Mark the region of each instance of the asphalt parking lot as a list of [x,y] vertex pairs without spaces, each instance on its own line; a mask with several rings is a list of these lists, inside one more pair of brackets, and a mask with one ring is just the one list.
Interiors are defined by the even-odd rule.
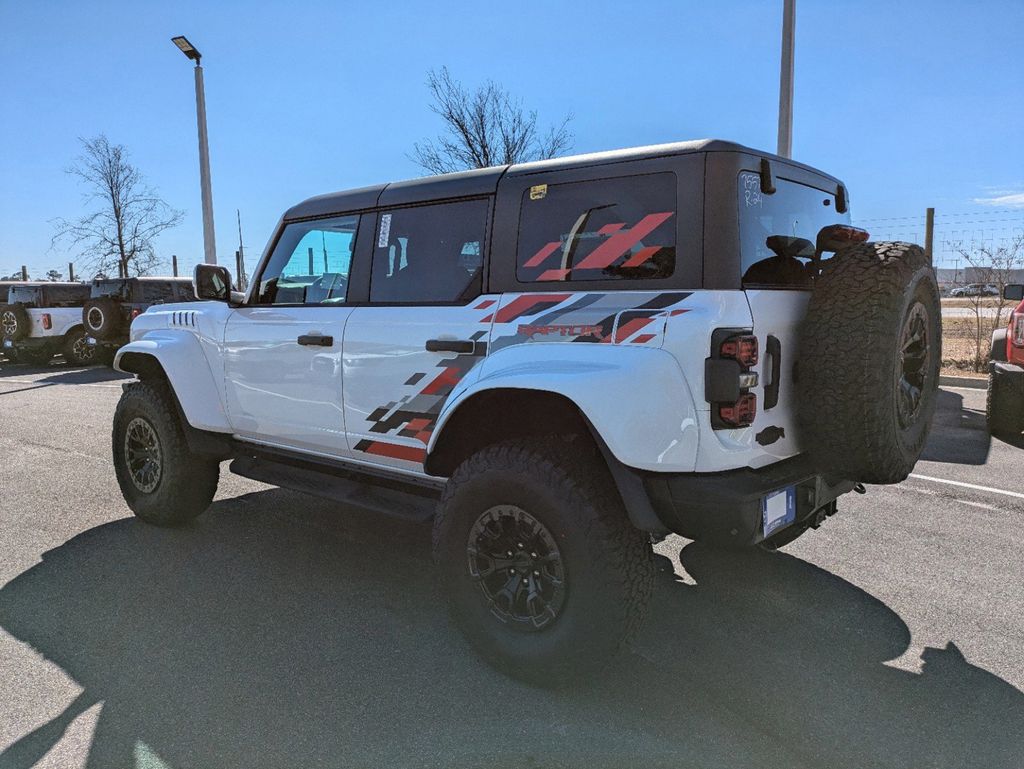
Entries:
[[12,767],[548,767],[1021,767],[1024,753],[1024,447],[990,439],[984,428],[984,391],[944,388],[934,435],[911,480],[843,498],[838,515],[777,554],[722,555],[674,536],[657,546],[660,574],[648,624],[631,653],[603,677],[557,693],[538,690],[504,678],[477,660],[447,620],[431,583],[428,527],[384,519],[225,474],[214,506],[191,527],[168,532],[133,520],[118,492],[109,460],[109,428],[122,377],[107,369],[29,368],[0,363],[0,768]]

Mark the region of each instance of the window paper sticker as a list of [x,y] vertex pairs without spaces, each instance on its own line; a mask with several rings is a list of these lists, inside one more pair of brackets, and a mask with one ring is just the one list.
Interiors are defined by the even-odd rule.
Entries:
[[761,206],[763,199],[760,184],[760,178],[757,174],[749,173],[741,173],[740,178],[746,207]]
[[381,215],[380,231],[378,241],[378,248],[386,248],[389,244],[390,230],[392,215],[391,213]]

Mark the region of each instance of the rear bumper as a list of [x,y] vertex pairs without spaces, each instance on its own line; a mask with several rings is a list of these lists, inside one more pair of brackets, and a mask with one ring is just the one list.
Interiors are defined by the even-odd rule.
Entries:
[[[807,526],[834,512],[836,498],[854,488],[854,482],[825,478],[818,474],[807,456],[802,455],[758,469],[745,468],[715,473],[662,474],[644,473],[643,485],[651,506],[666,529],[696,540],[739,546],[752,545],[764,540],[762,501],[767,494],[791,486],[796,486],[796,516],[791,526]],[[770,534],[774,535],[783,529],[777,529]]]
[[41,348],[60,345],[61,337],[25,337],[17,340],[3,339],[0,344],[3,348],[16,350],[21,349]]

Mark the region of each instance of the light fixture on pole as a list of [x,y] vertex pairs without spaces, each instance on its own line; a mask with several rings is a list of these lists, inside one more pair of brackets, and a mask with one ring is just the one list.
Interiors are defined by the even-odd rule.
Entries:
[[170,39],[186,57],[194,62],[197,119],[204,240],[204,261],[209,264],[217,264],[216,257],[209,155],[203,75],[200,52],[183,36],[177,36]]

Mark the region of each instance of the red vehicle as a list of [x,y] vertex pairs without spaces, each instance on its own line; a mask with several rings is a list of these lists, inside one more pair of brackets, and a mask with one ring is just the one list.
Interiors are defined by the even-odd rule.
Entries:
[[1008,327],[994,331],[992,338],[986,406],[987,425],[991,434],[998,435],[1017,435],[1024,431],[1024,300],[1024,284],[1011,284],[1005,286],[1003,292],[1004,300],[1019,302],[1011,314]]

